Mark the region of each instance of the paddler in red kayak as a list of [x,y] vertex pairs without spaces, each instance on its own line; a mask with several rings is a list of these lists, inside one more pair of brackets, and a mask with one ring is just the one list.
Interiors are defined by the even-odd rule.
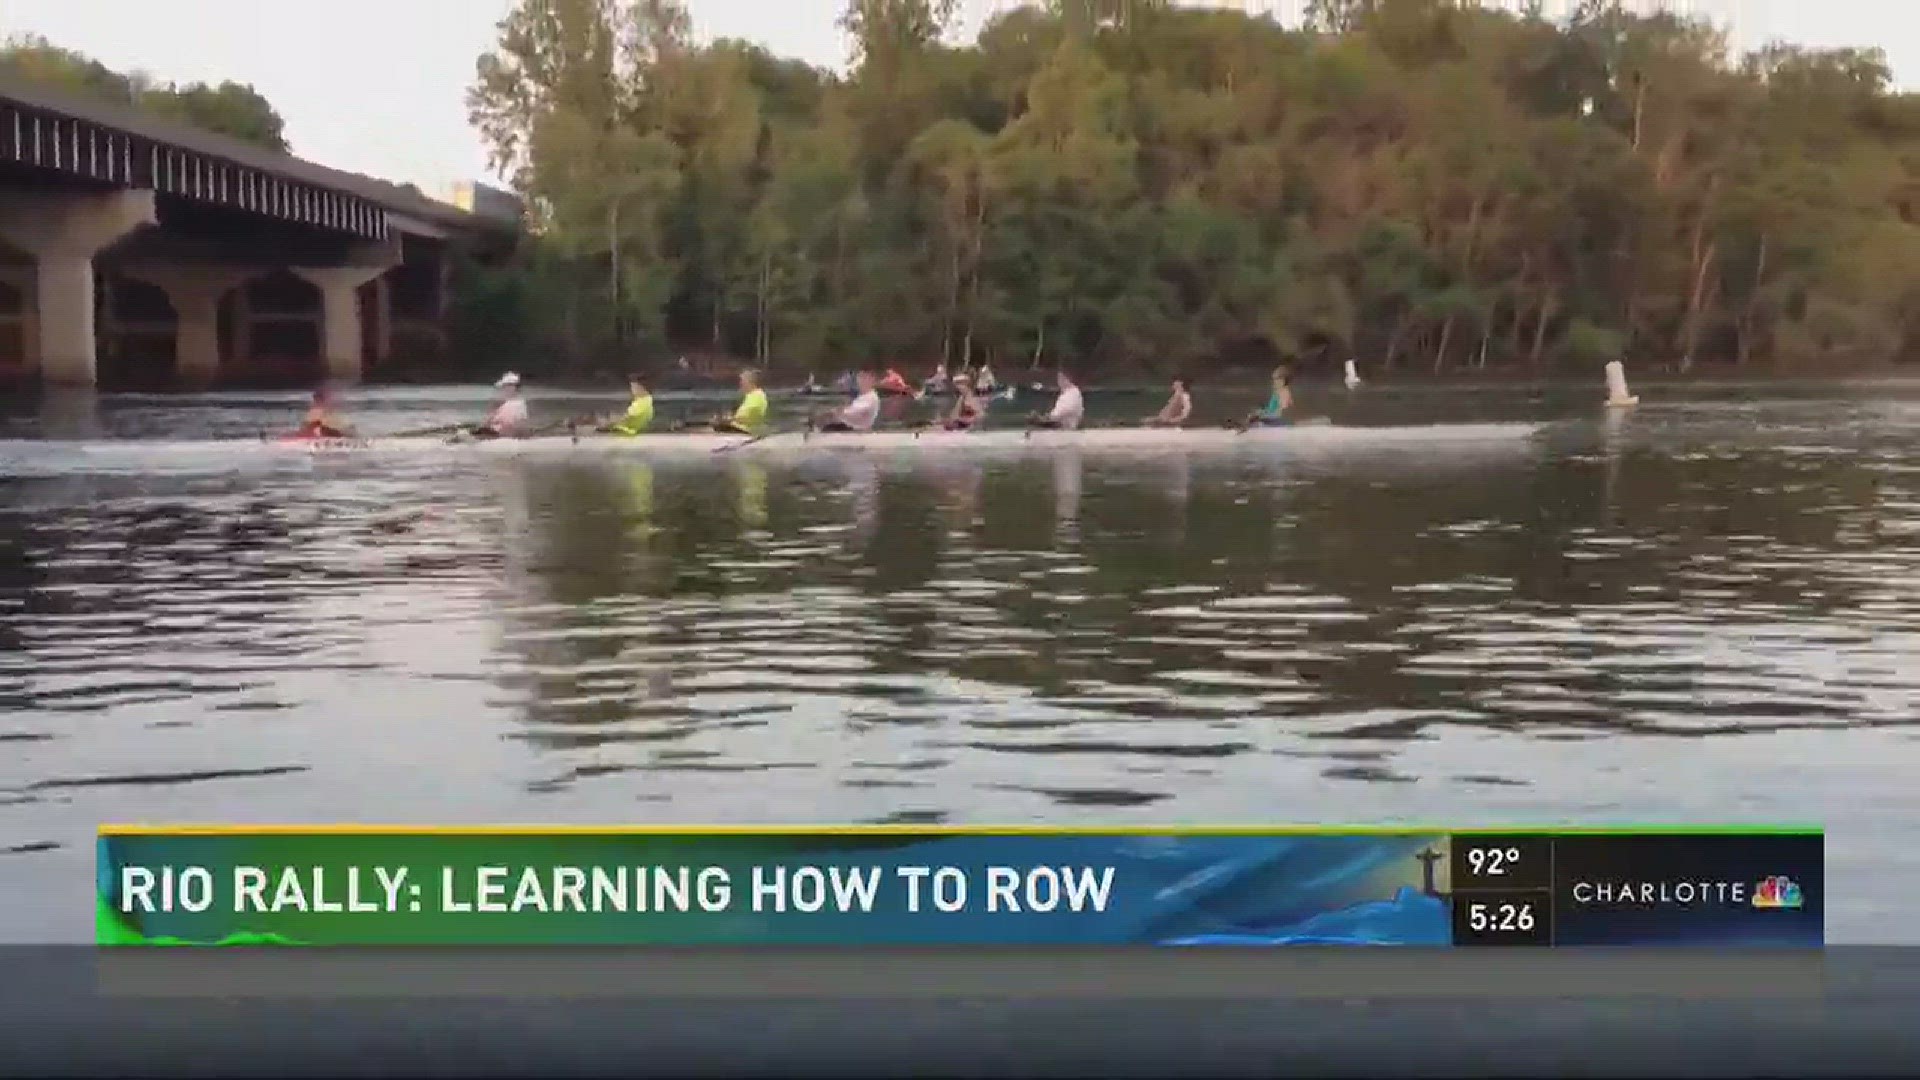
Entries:
[[341,420],[335,411],[336,397],[328,388],[322,387],[313,392],[309,408],[302,423],[295,433],[294,439],[311,439],[348,438],[354,434],[351,426]]

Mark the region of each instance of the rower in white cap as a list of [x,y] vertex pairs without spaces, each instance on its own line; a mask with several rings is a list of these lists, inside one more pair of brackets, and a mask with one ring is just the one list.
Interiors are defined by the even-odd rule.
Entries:
[[529,421],[527,406],[520,394],[520,378],[516,373],[508,372],[493,384],[500,392],[499,400],[486,421],[471,431],[472,436],[479,438],[516,437],[525,434]]

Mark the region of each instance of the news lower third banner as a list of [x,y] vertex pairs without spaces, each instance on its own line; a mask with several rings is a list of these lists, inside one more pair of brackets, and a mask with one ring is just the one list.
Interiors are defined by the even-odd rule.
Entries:
[[1075,830],[917,827],[688,828],[106,827],[98,838],[97,939],[101,945],[353,945],[960,946],[1606,945],[1817,948],[1823,946],[1824,838],[1818,828],[1510,830],[1272,829]]

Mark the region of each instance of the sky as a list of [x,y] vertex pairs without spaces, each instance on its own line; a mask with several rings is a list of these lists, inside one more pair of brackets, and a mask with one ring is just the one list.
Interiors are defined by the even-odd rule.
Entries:
[[[476,63],[514,0],[103,0],[0,0],[0,37],[33,32],[120,70],[140,70],[165,81],[249,82],[270,100],[283,116],[294,152],[316,162],[441,192],[455,180],[491,180],[484,148],[466,121],[464,95]],[[1915,0],[1627,0],[1630,6],[1665,6],[1710,18],[1731,30],[1737,47],[1750,48],[1774,39],[1819,46],[1876,45],[1886,48],[1901,86],[1920,86],[1920,3]],[[687,0],[700,37],[735,37],[756,41],[779,54],[842,67],[848,46],[834,22],[844,0]],[[963,34],[969,37],[996,8],[1015,6],[1014,0],[963,0]],[[1275,13],[1293,23],[1304,0],[1219,0],[1221,5]],[[1568,0],[1547,0],[1549,12]]]

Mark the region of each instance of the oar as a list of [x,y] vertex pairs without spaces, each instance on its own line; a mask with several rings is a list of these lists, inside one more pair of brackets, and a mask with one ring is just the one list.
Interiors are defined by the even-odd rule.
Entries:
[[564,429],[571,429],[594,420],[594,417],[573,417],[568,419],[537,427],[528,432],[528,437],[557,433]]
[[[573,417],[528,429],[520,438],[531,438],[557,434],[563,431],[571,431],[583,423],[593,422],[594,417]],[[455,424],[389,437],[393,438],[408,435],[448,434],[458,436],[473,432],[484,425]]]
[[1254,425],[1250,419],[1242,422],[1238,427],[1237,434],[1244,434],[1256,427],[1276,426],[1285,427],[1322,426],[1331,424],[1330,418],[1324,417],[1310,417],[1290,420],[1286,425]]
[[781,429],[783,430],[770,431],[760,435],[749,438],[743,442],[717,447],[711,452],[715,454],[722,454],[759,443],[768,439],[782,435],[792,434],[801,429]]
[[265,443],[276,443],[286,441],[302,441],[306,442],[325,441],[347,441],[366,442],[367,437],[356,434],[306,436],[297,431],[276,435],[263,429],[260,433],[260,442]]
[[382,438],[413,438],[444,434],[448,434],[464,429],[469,425],[461,424],[447,424],[433,427],[409,430],[386,435]]
[[1027,416],[1024,431],[1024,439],[1030,442],[1033,433],[1043,431],[1051,431],[1069,433],[1081,429],[1069,429],[1046,423],[1046,415],[1035,412]]
[[1257,419],[1263,419],[1268,415],[1260,411],[1249,415],[1237,424],[1237,434],[1243,435],[1257,427],[1270,426],[1264,423],[1256,423]]

